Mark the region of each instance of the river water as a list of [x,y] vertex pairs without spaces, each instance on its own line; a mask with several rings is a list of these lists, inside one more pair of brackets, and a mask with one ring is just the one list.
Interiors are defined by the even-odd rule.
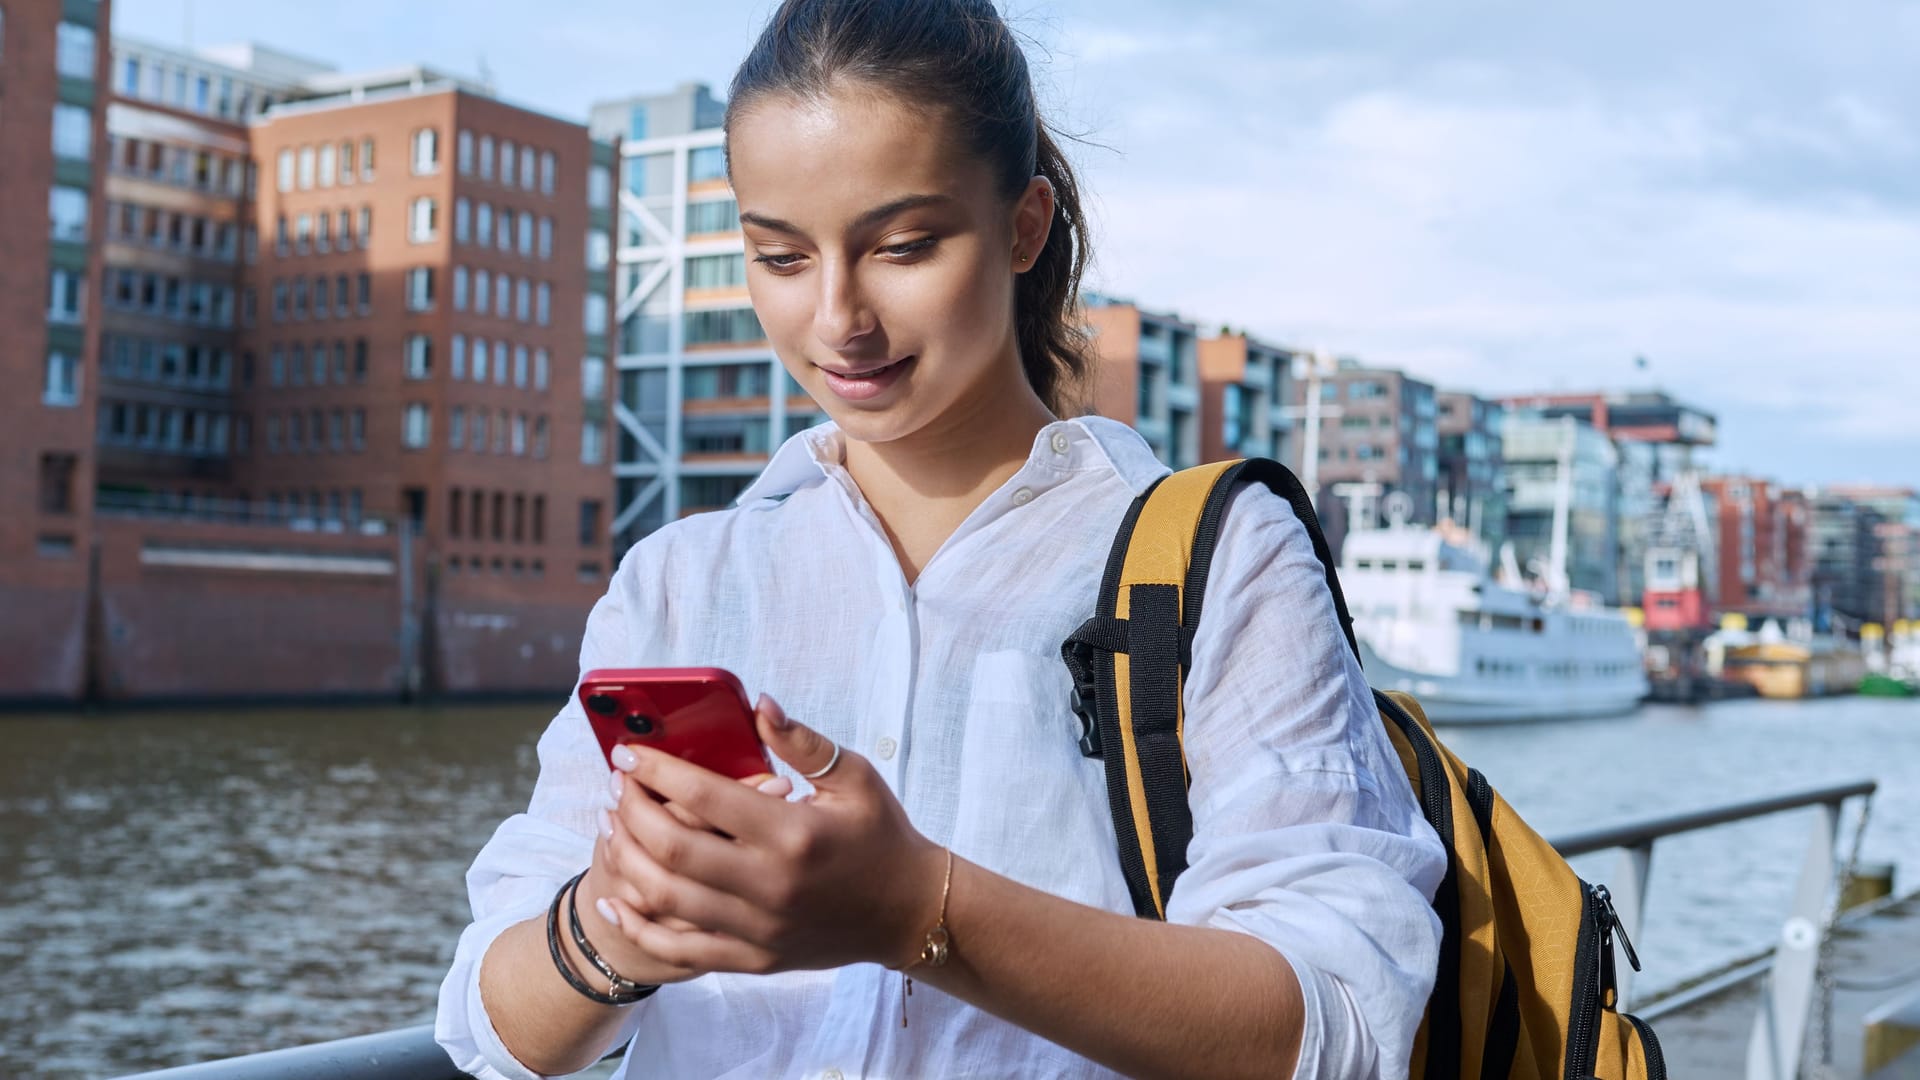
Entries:
[[[524,807],[536,772],[534,742],[551,714],[543,705],[445,709],[129,712],[100,717],[0,715],[0,1077],[95,1078],[426,1022],[466,911],[462,877],[470,859],[502,818]],[[1813,703],[1729,702],[1698,709],[1653,706],[1619,719],[1445,731],[1444,738],[1546,834],[1869,776],[1881,781],[1865,856],[1898,863],[1901,892],[1920,874],[1920,702],[1849,698]],[[1771,941],[1790,894],[1813,815],[1803,811],[1662,842],[1654,858],[1640,988],[1653,991]],[[1607,877],[1611,855],[1576,862],[1589,880]]]

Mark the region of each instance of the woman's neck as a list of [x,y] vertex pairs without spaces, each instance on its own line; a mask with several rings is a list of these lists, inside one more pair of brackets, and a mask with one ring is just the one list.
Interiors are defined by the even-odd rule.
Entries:
[[913,435],[879,444],[847,440],[846,467],[888,535],[907,582],[913,583],[937,550],[977,506],[1025,464],[1038,431],[1055,418],[1022,380],[1017,398],[1004,393],[979,396],[952,409],[948,414]]

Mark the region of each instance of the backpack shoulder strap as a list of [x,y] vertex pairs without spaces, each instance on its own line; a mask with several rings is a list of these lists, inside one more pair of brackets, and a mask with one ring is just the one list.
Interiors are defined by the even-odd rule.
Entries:
[[1184,731],[1183,686],[1191,661],[1191,643],[1203,606],[1207,576],[1230,495],[1239,482],[1259,482],[1288,500],[1303,524],[1323,565],[1343,631],[1353,646],[1351,621],[1310,499],[1293,474],[1275,461],[1254,459],[1210,464],[1169,475],[1134,501],[1122,523],[1108,559],[1094,615],[1063,643],[1062,655],[1074,679],[1073,708],[1081,720],[1083,753],[1104,759],[1109,799],[1121,861],[1137,915],[1162,919],[1175,880],[1186,867],[1186,849],[1193,833],[1182,741]]

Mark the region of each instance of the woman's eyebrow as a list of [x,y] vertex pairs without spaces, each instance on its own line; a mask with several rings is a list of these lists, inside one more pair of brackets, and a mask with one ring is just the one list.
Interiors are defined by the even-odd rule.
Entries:
[[[854,219],[852,227],[857,230],[872,226],[902,212],[923,207],[949,204],[955,201],[949,194],[909,194],[863,212]],[[793,223],[754,211],[741,211],[739,221],[765,230],[797,236],[806,236],[804,231]]]

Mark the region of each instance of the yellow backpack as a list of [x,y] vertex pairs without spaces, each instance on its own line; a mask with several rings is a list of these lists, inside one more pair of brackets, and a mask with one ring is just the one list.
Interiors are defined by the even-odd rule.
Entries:
[[[1433,902],[1443,927],[1436,982],[1414,1045],[1410,1074],[1416,1080],[1578,1080],[1664,1080],[1666,1069],[1657,1039],[1646,1023],[1615,1011],[1613,936],[1620,928],[1606,889],[1588,884],[1472,770],[1440,743],[1413,697],[1374,691],[1380,715],[1426,817],[1449,851],[1449,867]],[[1166,900],[1185,865],[1192,824],[1182,748],[1182,692],[1212,554],[1230,493],[1237,483],[1258,482],[1288,499],[1312,540],[1349,645],[1355,645],[1351,622],[1329,551],[1307,493],[1285,466],[1255,459],[1206,465],[1169,476],[1135,501],[1121,526],[1105,571],[1096,612],[1061,649],[1074,681],[1072,705],[1082,723],[1082,752],[1104,759],[1120,859],[1138,915],[1164,919]],[[1638,961],[1623,933],[1620,940],[1637,971]]]

